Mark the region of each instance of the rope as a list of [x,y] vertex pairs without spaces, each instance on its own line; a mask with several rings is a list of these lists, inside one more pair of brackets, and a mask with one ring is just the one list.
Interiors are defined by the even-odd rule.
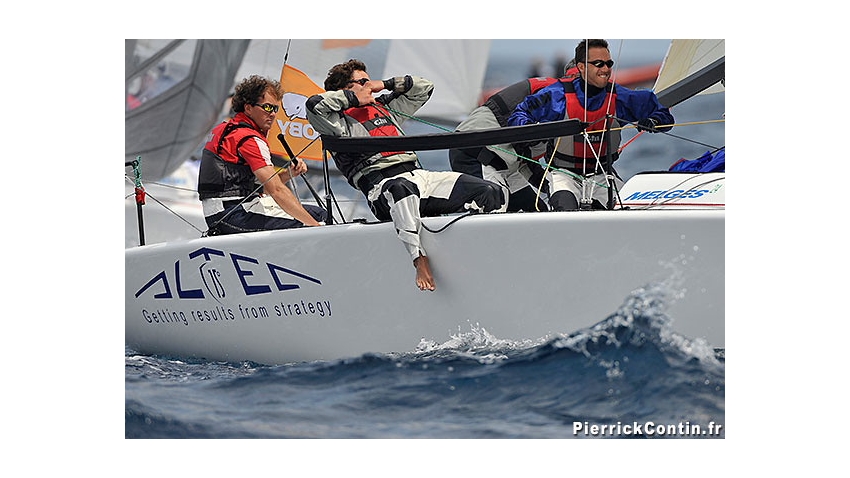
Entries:
[[[552,156],[545,163],[545,168],[535,194],[535,206],[538,212],[540,211],[538,204],[541,197],[543,184],[550,170],[557,171],[572,177],[589,186],[591,195],[595,187],[610,188],[610,184],[597,182],[586,177],[551,165],[554,158],[554,154],[562,138],[557,137]],[[401,112],[384,105],[386,109],[398,115],[430,126],[445,132],[453,132],[453,130],[412,115]],[[607,175],[601,162],[599,154],[589,141],[589,135],[593,133],[607,133],[608,129],[599,130],[584,130],[582,134],[594,155],[595,164]],[[725,119],[687,122],[664,125],[658,125],[657,128],[690,126],[714,123],[725,122]],[[490,149],[503,152],[518,159],[534,163],[543,166],[540,162],[510,150],[496,146],[490,146]],[[669,136],[687,141],[713,149],[720,149],[717,147],[686,138],[664,131],[659,131]],[[621,119],[611,115],[611,117],[622,123],[628,123],[624,126],[612,128],[609,131],[619,131],[632,128],[637,128],[636,124]],[[616,151],[620,153],[645,131],[641,131],[631,138]],[[436,232],[440,232],[460,218],[459,217]],[[615,187],[615,192],[620,203],[619,192]]]
[[[156,202],[168,211],[202,234],[206,232],[201,230],[194,225],[179,214],[174,211],[154,196],[148,191],[146,191],[146,197],[153,199]],[[134,183],[131,179],[125,175],[125,179],[129,180],[127,182]],[[125,200],[130,197],[135,194],[131,194],[126,196],[125,195]],[[189,190],[184,188],[176,188],[174,189],[178,189]],[[154,184],[160,184],[158,183],[151,183]],[[167,187],[168,185],[162,185]]]
[[456,222],[463,218],[468,217],[472,215],[478,214],[478,212],[470,210],[462,215],[458,216],[446,224],[442,227],[436,230],[432,230],[423,223],[422,224],[423,229],[435,234],[443,231]]
[[[657,125],[656,128],[676,127],[687,126],[700,125],[714,123],[725,122],[725,117],[724,119],[712,120],[696,121],[692,122],[676,123],[661,125]],[[618,120],[628,124],[624,126],[612,128],[611,127],[611,131],[614,131],[630,129],[635,129],[638,127],[636,124],[628,122],[619,118],[615,118]],[[591,130],[587,133],[594,133],[603,132],[606,130]]]

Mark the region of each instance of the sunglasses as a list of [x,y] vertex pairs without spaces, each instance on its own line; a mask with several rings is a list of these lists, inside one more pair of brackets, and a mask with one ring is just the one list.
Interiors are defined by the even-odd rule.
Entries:
[[588,63],[598,68],[605,66],[612,68],[614,64],[613,60],[602,61],[604,60],[595,60],[593,61],[589,61]]
[[348,84],[352,84],[357,83],[362,86],[366,84],[366,83],[370,81],[368,78],[360,78],[362,79],[355,80],[351,80],[346,83]]
[[261,104],[254,103],[251,105],[256,106],[262,108],[265,112],[270,113],[277,113],[279,109],[279,106],[274,104],[267,103]]

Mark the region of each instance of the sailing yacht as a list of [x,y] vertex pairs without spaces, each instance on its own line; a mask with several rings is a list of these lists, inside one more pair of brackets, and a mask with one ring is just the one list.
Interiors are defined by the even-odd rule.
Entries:
[[[723,173],[654,173],[634,175],[620,193],[633,199],[630,205],[612,210],[448,216],[424,218],[422,236],[439,287],[435,292],[420,292],[413,283],[413,268],[390,223],[339,222],[323,227],[204,237],[131,247],[125,250],[125,345],[140,353],[272,364],[353,357],[368,354],[413,351],[422,341],[439,343],[473,325],[496,337],[513,340],[541,340],[588,328],[611,314],[638,289],[648,290],[656,313],[668,318],[671,328],[664,333],[670,340],[698,342],[725,348],[725,190]],[[690,62],[685,75],[657,94],[679,103],[724,80],[722,39],[706,59],[700,48],[689,48],[681,55],[672,44],[664,67]],[[431,141],[468,145],[479,139],[460,133],[439,133],[425,139],[412,135],[402,138],[427,149]],[[485,136],[550,134],[551,123],[485,132]],[[305,72],[291,49],[287,65]]]

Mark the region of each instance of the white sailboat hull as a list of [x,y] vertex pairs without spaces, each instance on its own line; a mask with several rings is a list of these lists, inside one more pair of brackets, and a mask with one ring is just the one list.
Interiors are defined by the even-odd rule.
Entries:
[[[663,280],[683,295],[668,305],[674,331],[691,338],[703,338],[714,347],[725,347],[724,210],[633,210],[503,214],[466,216],[439,233],[422,232],[437,284],[436,292],[422,292],[415,287],[413,266],[390,223],[340,225],[212,237],[126,249],[125,343],[137,352],[230,361],[252,361],[271,364],[356,357],[365,353],[413,352],[423,339],[440,343],[477,325],[499,339],[534,340],[589,327],[616,311],[633,290]],[[423,224],[436,231],[456,217],[424,218]]]

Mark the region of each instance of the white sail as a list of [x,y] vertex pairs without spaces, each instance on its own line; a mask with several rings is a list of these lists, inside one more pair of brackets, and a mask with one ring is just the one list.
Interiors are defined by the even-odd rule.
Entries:
[[489,55],[491,40],[393,40],[390,45],[382,78],[407,74],[425,77],[434,82],[435,88],[433,96],[418,113],[419,116],[436,118],[459,122],[473,109],[478,105]]
[[[669,88],[682,80],[687,78],[725,56],[725,39],[676,39],[671,42],[670,47],[661,67],[655,86],[653,90],[657,93]],[[725,87],[722,82],[718,82],[699,94],[706,94],[723,92]]]

